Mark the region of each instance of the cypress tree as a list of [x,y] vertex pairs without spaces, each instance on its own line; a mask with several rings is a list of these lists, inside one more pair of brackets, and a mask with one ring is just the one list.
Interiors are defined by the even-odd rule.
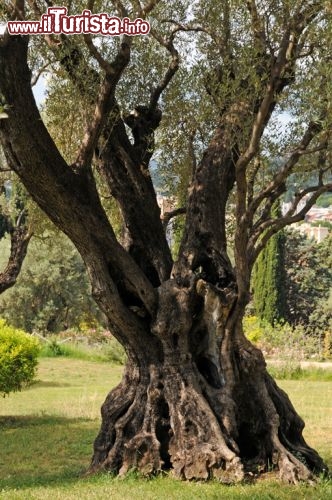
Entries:
[[285,236],[283,232],[279,232],[270,239],[267,245],[258,258],[254,269],[252,285],[254,298],[254,306],[256,314],[259,318],[266,321],[272,325],[283,320],[285,317],[286,306],[285,289],[285,267],[284,263],[285,249]]

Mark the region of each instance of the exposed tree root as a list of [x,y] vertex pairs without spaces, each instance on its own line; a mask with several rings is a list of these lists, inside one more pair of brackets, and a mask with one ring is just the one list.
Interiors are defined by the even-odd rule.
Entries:
[[304,423],[295,410],[286,393],[280,389],[266,370],[264,361],[261,352],[244,339],[238,347],[237,371],[240,375],[234,394],[235,399],[238,403],[238,422],[240,433],[237,441],[240,447],[240,453],[245,463],[245,470],[253,470],[255,465],[262,471],[266,471],[269,467],[278,468],[280,477],[284,482],[295,483],[302,481],[310,481],[314,478],[314,474],[327,472],[327,468],[318,453],[307,445],[302,434]]
[[[167,283],[159,304],[160,311],[152,336],[159,339],[160,345],[154,348],[152,342],[142,354],[140,368],[132,361],[128,364],[121,384],[109,394],[102,408],[102,428],[96,440],[91,470],[107,469],[123,475],[132,468],[149,475],[164,470],[171,471],[178,478],[189,480],[206,480],[213,477],[225,483],[240,482],[248,472],[254,475],[278,468],[281,480],[292,483],[312,480],[313,474],[327,471],[325,464],[316,452],[307,445],[302,436],[304,423],[296,413],[289,399],[268,374],[262,353],[245,338],[240,328],[225,328],[225,299],[216,288],[205,286],[200,279],[200,300],[193,301],[189,292]],[[192,322],[191,304],[199,310],[196,322]]]
[[[122,475],[133,468],[148,476],[163,470],[171,470],[176,477],[189,480],[206,480],[213,477],[224,483],[240,482],[248,472],[255,474],[277,468],[283,481],[294,483],[312,480],[314,472],[321,472],[326,469],[324,463],[316,452],[307,446],[302,436],[303,423],[296,413],[288,398],[265,371],[261,370],[251,377],[246,357],[246,367],[233,390],[233,399],[228,406],[229,397],[225,389],[214,389],[208,385],[191,360],[181,364],[165,364],[159,367],[151,366],[143,371],[128,369],[121,384],[111,392],[103,406],[103,425],[96,441],[91,471],[102,469],[111,470]],[[239,363],[236,370],[242,370]]]

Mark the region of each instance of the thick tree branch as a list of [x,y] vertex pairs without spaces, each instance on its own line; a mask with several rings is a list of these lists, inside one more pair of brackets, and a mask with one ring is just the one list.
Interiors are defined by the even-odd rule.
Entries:
[[114,96],[117,83],[119,80],[123,71],[128,64],[130,59],[130,46],[124,40],[113,62],[108,64],[108,68],[104,79],[101,84],[92,122],[88,123],[84,138],[77,157],[76,165],[80,167],[90,164],[99,139],[107,120],[110,120],[110,113],[113,109],[114,116],[113,117],[114,122],[119,119],[119,113],[116,112],[117,108]]
[[157,40],[159,44],[166,48],[169,52],[171,56],[171,61],[163,79],[151,93],[150,104],[150,108],[153,109],[157,106],[158,101],[162,93],[167,87],[178,69],[180,60],[178,51],[174,45],[174,41],[175,37],[178,32],[204,32],[212,36],[207,29],[201,26],[192,25],[192,24],[185,25],[171,19],[167,19],[160,22],[175,24],[175,27],[171,31],[171,32],[167,39],[162,36],[155,30],[151,30],[151,35]]
[[[258,196],[261,200],[257,205],[257,198],[252,201],[253,191],[253,185],[248,183],[246,170],[249,164],[258,153],[262,135],[276,106],[278,97],[288,85],[295,80],[296,50],[301,33],[319,13],[319,7],[315,8],[307,15],[303,13],[303,17],[300,17],[300,22],[295,16],[285,23],[284,32],[277,56],[271,60],[270,78],[263,93],[262,98],[257,100],[255,115],[249,136],[248,144],[243,153],[239,157],[235,167],[237,191],[236,212],[237,227],[235,234],[235,259],[237,271],[237,282],[240,302],[247,303],[250,283],[251,266],[250,259],[243,258],[246,253],[250,254],[251,243],[249,239],[255,213],[264,197],[261,192]],[[270,214],[273,201],[277,199],[284,190],[283,182],[292,168],[297,162],[300,156],[294,153],[289,160],[288,164],[269,187],[270,200],[266,203],[262,216],[259,220],[260,225],[264,225],[263,219]],[[255,65],[258,71],[261,59],[264,69],[264,74],[268,74],[266,63],[267,50],[266,41],[259,32],[260,26],[255,2],[249,2],[248,7],[251,12],[254,36],[261,52],[260,56]],[[313,138],[321,129],[321,123],[315,123],[310,125],[303,139],[301,151],[305,149]]]
[[104,58],[100,52],[94,44],[92,38],[92,36],[88,34],[84,34],[84,39],[90,53],[93,58],[97,61],[99,65],[107,74],[111,74],[113,73],[113,69],[111,63],[110,63],[105,59]]
[[47,69],[52,63],[52,61],[49,61],[43,65],[33,77],[31,80],[31,87],[35,86],[38,83],[39,79],[41,76]]
[[[248,244],[247,251],[248,255],[252,256],[256,259],[258,255],[255,251],[254,247],[258,241],[264,242],[265,232],[272,225],[282,222],[283,219],[290,220],[286,225],[297,221],[290,218],[294,217],[300,217],[299,221],[311,207],[310,203],[316,200],[315,194],[316,192],[320,193],[322,188],[324,192],[329,190],[329,184],[325,185],[323,183],[323,176],[331,167],[329,164],[326,168],[327,158],[327,153],[328,141],[326,137],[322,143],[324,145],[324,149],[319,151],[316,167],[318,174],[318,184],[315,186],[311,186],[303,190],[296,194],[289,210],[282,218],[271,220],[270,218],[272,205],[279,198],[282,193],[286,191],[286,186],[284,182],[276,186],[273,191],[271,191],[268,197],[263,211],[260,217],[250,231],[250,238]],[[302,210],[296,213],[299,204],[309,193],[314,193]],[[310,125],[304,137],[308,139],[311,135],[307,133],[310,129]]]
[[94,152],[110,111],[114,105],[113,93],[114,89],[112,80],[106,75],[101,85],[100,91],[96,105],[92,121],[88,123],[82,143],[77,155],[75,163],[76,168],[88,167],[91,163]]
[[179,55],[173,43],[176,30],[172,32],[168,39],[165,39],[153,30],[150,31],[152,35],[161,45],[167,49],[171,56],[171,60],[167,70],[160,82],[152,89],[148,106],[138,105],[130,114],[125,117],[125,123],[131,128],[134,138],[135,157],[143,164],[146,171],[150,160],[154,151],[154,133],[160,123],[162,115],[161,111],[158,107],[159,100],[163,92],[168,86],[179,68]]
[[186,213],[186,207],[180,207],[178,208],[173,210],[169,212],[165,212],[162,218],[162,221],[165,231],[170,221],[174,218],[180,215],[182,215]]
[[[295,75],[296,55],[296,51],[301,35],[306,27],[319,15],[322,5],[320,0],[306,8],[301,12],[294,15],[286,24],[283,36],[278,53],[271,68],[270,79],[266,87],[265,93],[261,101],[252,126],[250,139],[247,148],[240,156],[236,166],[237,170],[245,169],[257,153],[262,135],[276,105],[278,96],[284,89],[290,83],[294,80]],[[265,52],[261,57],[266,58]]]
[[221,120],[221,124],[217,128],[213,137],[201,160],[198,164],[193,174],[193,179],[189,191],[186,222],[184,234],[180,247],[179,260],[176,264],[174,274],[179,277],[187,279],[190,272],[201,268],[209,280],[213,273],[215,281],[221,288],[226,279],[231,279],[232,273],[231,265],[226,253],[227,246],[225,228],[226,204],[235,179],[234,172],[234,165],[237,159],[237,149],[233,141],[233,135],[224,124],[225,120]]
[[[129,61],[130,47],[123,43],[117,55],[107,68],[105,80],[101,85],[102,92],[96,97],[100,79],[99,74],[87,65],[80,49],[73,40],[63,36],[60,40],[68,55],[59,54],[59,48],[50,47],[57,56],[81,94],[94,104],[97,98],[93,120],[88,124],[82,145],[78,154],[77,166],[87,165],[91,162],[92,154],[96,152],[98,167],[106,181],[111,193],[119,203],[126,227],[126,248],[132,249],[131,254],[136,262],[156,285],[169,276],[172,263],[171,255],[160,219],[160,213],[155,193],[148,169],[148,162],[152,153],[153,132],[160,122],[161,114],[158,109],[150,111],[148,107],[138,106],[134,112],[124,120],[132,128],[135,139],[135,148],[130,143],[114,94],[117,83]],[[87,67],[89,86],[85,85],[82,77],[83,67]],[[100,150],[95,148],[102,133],[102,144]],[[146,247],[145,241],[151,239],[151,248]],[[144,221],[143,213],[148,217]]]
[[249,12],[251,16],[252,30],[255,40],[256,50],[257,54],[267,54],[269,46],[268,45],[267,40],[264,23],[264,19],[260,16],[257,9],[256,0],[247,0],[246,4]]
[[257,175],[261,169],[262,165],[262,160],[258,157],[256,157],[253,162],[251,170],[247,173],[247,207],[248,205],[249,207],[253,200],[254,196],[255,180],[256,182]]
[[20,272],[32,234],[27,227],[21,226],[19,222],[16,226],[11,226],[9,231],[11,244],[9,260],[4,271],[0,273],[0,294],[14,285]]
[[15,0],[11,3],[13,4],[14,19],[24,20],[25,18],[25,0]]
[[149,106],[151,110],[156,109],[160,97],[162,93],[167,87],[176,73],[179,67],[179,54],[175,47],[173,43],[175,32],[174,30],[168,40],[165,40],[153,31],[152,30],[152,35],[168,50],[171,56],[171,61],[167,70],[161,82],[155,87],[151,93],[150,101]]
[[272,208],[274,204],[286,190],[286,186],[285,185],[281,185],[278,189],[271,193],[270,197],[266,200],[265,204],[260,216],[257,221],[253,224],[252,228],[249,228],[249,235],[254,234],[257,229],[266,221],[269,216],[270,218]]
[[[123,71],[128,64],[130,59],[130,49],[132,42],[132,37],[123,34],[121,41],[120,48],[113,62],[108,62],[103,56],[96,46],[93,44],[92,36],[88,34],[84,34],[84,39],[90,53],[95,59],[103,70],[108,74],[115,76],[117,75],[117,79],[119,79]],[[128,11],[120,0],[114,0],[113,2],[122,17],[128,17]],[[93,11],[94,1],[90,1],[88,7],[91,12]]]
[[239,299],[240,303],[247,303],[248,299],[250,276],[247,259],[242,257],[246,255],[247,242],[248,240],[248,228],[241,224],[242,216],[246,211],[247,197],[248,188],[247,183],[246,173],[244,169],[238,169],[236,172],[236,217],[237,225],[235,233],[234,245],[235,253],[234,251],[237,274],[236,272]]
[[[303,150],[304,151],[299,151],[297,152],[299,156],[303,156],[316,153],[316,152],[320,152],[326,150],[326,142],[324,139],[321,144],[315,148]],[[294,151],[291,152],[291,153],[292,154]]]
[[[101,205],[95,184],[92,178],[82,170],[79,175],[68,168],[56,147],[42,121],[31,90],[29,69],[27,65],[27,39],[23,37],[11,37],[9,46],[0,49],[0,63],[7,68],[6,74],[0,72],[0,89],[9,105],[8,119],[0,122],[0,136],[7,158],[35,200],[59,228],[68,233],[89,267],[95,265],[91,260],[93,253],[97,254],[108,269],[109,283],[102,286],[110,286],[114,293],[114,300],[119,302],[114,290],[119,289],[121,297],[125,293],[130,293],[141,301],[147,311],[152,314],[155,306],[155,293],[149,281],[132,259],[118,243],[112,228]],[[86,231],[87,226],[95,228],[95,233],[91,234]],[[34,141],[31,141],[31,130],[34,134]]]
[[136,8],[137,12],[137,15],[142,18],[145,19],[148,14],[153,11],[154,8],[159,4],[161,0],[151,0],[144,5],[138,0],[132,0],[132,5]]
[[[125,146],[124,125],[120,120],[113,129],[99,160],[98,166],[109,187],[112,194],[118,202],[121,209],[125,227],[125,233],[122,241],[125,247],[131,254],[152,282],[156,286],[169,277],[172,265],[172,261],[164,230],[160,218],[160,210],[157,203],[156,196],[149,172],[143,163],[131,156],[130,151],[131,145]],[[145,244],[149,240],[149,245]]]

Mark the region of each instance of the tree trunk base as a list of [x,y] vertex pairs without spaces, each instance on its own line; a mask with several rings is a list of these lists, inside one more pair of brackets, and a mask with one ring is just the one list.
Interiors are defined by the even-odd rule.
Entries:
[[249,343],[243,343],[236,348],[232,366],[233,376],[220,387],[213,387],[200,372],[189,354],[170,361],[138,368],[128,364],[121,383],[108,396],[102,408],[102,426],[95,443],[90,472],[106,470],[123,475],[133,468],[145,475],[150,475],[164,470],[171,471],[175,477],[188,480],[204,480],[215,478],[224,483],[234,483],[243,480],[248,473],[251,477],[278,468],[281,480],[291,483],[313,480],[315,474],[327,471],[327,467],[317,453],[307,445],[302,436],[304,423],[296,413],[288,397],[276,384],[266,371],[264,360],[260,352]]

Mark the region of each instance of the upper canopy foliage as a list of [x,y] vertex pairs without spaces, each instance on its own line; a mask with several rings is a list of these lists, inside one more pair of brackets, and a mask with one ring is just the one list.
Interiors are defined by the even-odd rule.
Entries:
[[[332,36],[330,4],[323,0],[288,1],[260,0],[213,2],[161,1],[153,0],[144,4],[138,1],[96,1],[63,1],[70,14],[78,14],[88,7],[95,13],[107,12],[113,15],[145,18],[152,24],[149,36],[104,37],[91,35],[30,37],[28,54],[33,84],[44,72],[48,79],[48,91],[44,107],[45,122],[66,162],[76,171],[82,168],[93,169],[103,201],[113,197],[117,200],[131,239],[143,239],[133,227],[135,223],[120,199],[125,195],[120,186],[124,179],[100,181],[105,175],[103,153],[117,150],[118,161],[141,163],[142,175],[149,176],[148,163],[154,158],[163,180],[165,190],[176,195],[179,203],[188,203],[187,214],[196,202],[186,201],[188,184],[197,173],[197,166],[221,129],[224,149],[230,152],[232,164],[226,192],[219,192],[223,200],[216,212],[215,231],[224,233],[224,205],[229,199],[231,211],[236,211],[235,261],[238,267],[240,258],[247,254],[249,275],[255,260],[271,235],[284,226],[301,218],[322,192],[330,190],[331,68],[329,51]],[[42,0],[6,1],[2,8],[3,19],[21,19],[24,6],[26,19],[38,19],[49,3]],[[272,204],[290,187],[289,179],[297,188],[286,216],[275,218],[271,213]],[[141,187],[131,201],[139,211],[144,181],[135,179]],[[188,215],[186,235],[194,223]],[[298,205],[306,199],[305,209],[298,211]],[[202,190],[212,190],[208,181]],[[9,41],[5,33],[2,46]],[[136,260],[142,268],[141,258],[137,256]]]

